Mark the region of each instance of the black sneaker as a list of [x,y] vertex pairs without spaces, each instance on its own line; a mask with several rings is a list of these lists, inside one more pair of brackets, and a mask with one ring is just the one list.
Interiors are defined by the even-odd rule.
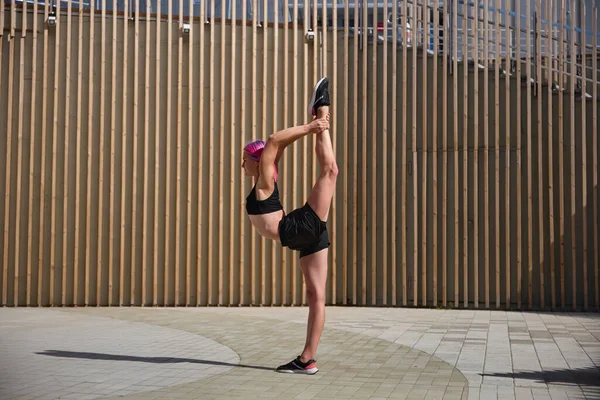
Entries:
[[308,112],[309,116],[317,116],[317,111],[319,107],[324,106],[330,106],[330,99],[328,90],[328,86],[329,82],[327,77],[323,77],[322,79],[318,81],[314,88],[312,96],[310,100],[308,108]]
[[300,355],[296,359],[284,365],[279,366],[276,371],[281,373],[302,374],[307,374],[311,375],[316,373],[319,371],[316,367],[316,360],[310,360],[306,363],[303,363],[300,359]]

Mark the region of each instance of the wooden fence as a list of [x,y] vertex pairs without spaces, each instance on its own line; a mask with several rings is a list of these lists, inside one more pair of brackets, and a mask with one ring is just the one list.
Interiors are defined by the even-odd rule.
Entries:
[[[297,255],[253,233],[243,205],[251,186],[241,175],[241,152],[245,143],[285,127],[307,122],[306,106],[313,85],[323,74],[331,78],[333,141],[340,171],[329,223],[331,240],[327,304],[343,305],[475,307],[488,308],[600,310],[599,270],[598,141],[599,36],[597,8],[567,1],[516,1],[513,11],[499,0],[486,0],[471,4],[429,1],[340,3],[331,10],[315,2],[284,0],[280,8],[267,1],[122,1],[40,3],[0,1],[0,127],[6,127],[0,136],[0,214],[1,304],[10,306],[87,305],[296,305],[307,304]],[[318,171],[310,136],[287,149],[280,165],[282,201],[287,211],[304,204]]]

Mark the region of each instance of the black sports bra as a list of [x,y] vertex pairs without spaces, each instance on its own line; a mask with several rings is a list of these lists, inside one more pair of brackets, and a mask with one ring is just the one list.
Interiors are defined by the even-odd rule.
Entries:
[[265,200],[257,200],[256,195],[256,186],[254,186],[252,190],[249,194],[246,199],[246,210],[249,215],[258,215],[271,213],[276,211],[283,210],[283,208],[279,199],[279,193],[277,184],[275,181],[273,192],[270,197]]

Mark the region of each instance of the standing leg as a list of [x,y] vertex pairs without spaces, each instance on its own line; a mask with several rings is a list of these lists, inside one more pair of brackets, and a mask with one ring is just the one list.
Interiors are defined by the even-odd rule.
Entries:
[[301,362],[307,362],[315,358],[318,346],[323,329],[325,320],[325,295],[328,264],[328,248],[301,258],[300,259],[300,267],[303,273],[306,285],[307,297],[309,309],[306,340],[304,349],[300,356]]
[[303,351],[297,358],[286,364],[282,365],[277,368],[277,372],[300,374],[313,374],[318,372],[316,365],[315,357],[324,325],[325,317],[325,289],[327,277],[328,259],[328,249],[324,249],[314,253],[310,254],[300,258],[300,267],[303,273],[306,285],[309,308],[306,340]]

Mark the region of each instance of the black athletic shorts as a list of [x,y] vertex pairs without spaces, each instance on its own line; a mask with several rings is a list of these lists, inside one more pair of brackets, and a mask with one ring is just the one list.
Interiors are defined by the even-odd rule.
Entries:
[[300,251],[300,258],[312,254],[329,247],[330,243],[327,229],[326,222],[322,221],[307,202],[304,206],[291,212],[283,217],[279,224],[279,234],[282,245],[296,251]]

